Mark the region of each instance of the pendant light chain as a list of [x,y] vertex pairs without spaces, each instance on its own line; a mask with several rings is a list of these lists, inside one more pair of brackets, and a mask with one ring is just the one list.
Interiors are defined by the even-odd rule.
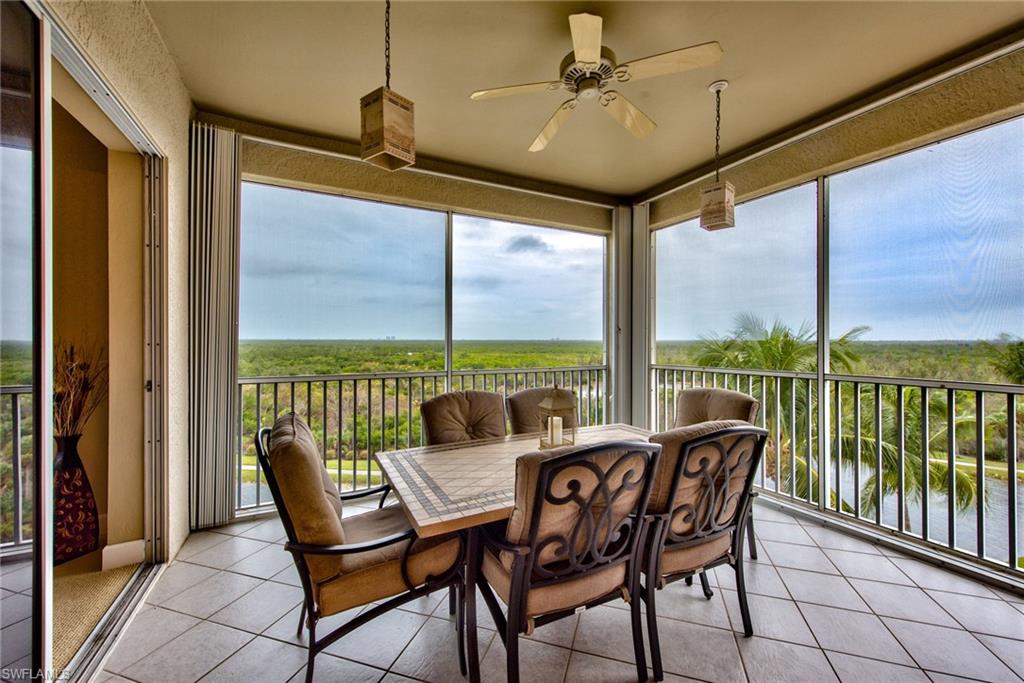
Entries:
[[715,183],[719,182],[720,144],[721,103],[721,90],[715,90],[716,102],[715,137],[715,154],[714,158],[715,166]]
[[385,76],[386,88],[390,90],[390,78],[391,74],[390,57],[390,20],[391,0],[386,0],[385,19]]

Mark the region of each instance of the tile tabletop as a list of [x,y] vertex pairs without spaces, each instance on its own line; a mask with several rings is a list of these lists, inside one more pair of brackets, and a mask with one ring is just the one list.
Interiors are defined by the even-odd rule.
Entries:
[[[377,453],[375,457],[385,477],[404,506],[407,514],[421,537],[433,536],[508,518],[513,508],[516,458],[539,449],[539,434],[530,434],[468,442]],[[589,445],[610,441],[646,441],[651,432],[624,424],[578,428],[576,438],[576,445]]]

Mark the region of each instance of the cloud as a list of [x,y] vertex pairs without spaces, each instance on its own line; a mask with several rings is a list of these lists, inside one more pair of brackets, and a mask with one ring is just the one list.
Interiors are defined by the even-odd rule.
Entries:
[[507,253],[549,253],[553,251],[552,247],[541,238],[531,235],[520,235],[506,242],[504,249]]

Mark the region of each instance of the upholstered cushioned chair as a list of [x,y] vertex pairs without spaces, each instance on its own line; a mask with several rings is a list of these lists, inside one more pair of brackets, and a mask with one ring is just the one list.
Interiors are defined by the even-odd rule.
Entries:
[[[759,411],[759,402],[749,395],[740,392],[717,388],[692,388],[679,392],[674,427],[679,428],[710,421],[727,420],[740,420],[754,425]],[[751,559],[757,560],[757,551],[754,530],[754,519],[752,511],[747,520],[747,541]],[[706,587],[706,577],[702,577],[702,582]],[[752,495],[756,497],[756,491]]]
[[[461,535],[446,535],[419,540],[400,506],[385,507],[348,518],[342,518],[342,501],[370,494],[363,492],[341,494],[322,463],[311,429],[293,412],[278,418],[272,429],[261,429],[256,439],[257,455],[288,538],[284,548],[292,554],[305,596],[299,627],[300,635],[304,622],[309,631],[306,681],[312,681],[315,655],[343,636],[393,608],[441,588],[454,587],[461,593],[464,551]],[[315,630],[319,619],[374,602],[380,603],[360,614],[318,640]],[[465,662],[461,636],[464,622],[461,610],[456,624],[460,633],[459,662],[465,672]]]
[[463,442],[487,438],[502,437],[506,435],[505,418],[501,394],[481,391],[459,391],[446,393],[424,402],[419,406],[428,445],[433,445]]
[[[483,547],[470,567],[467,584],[478,569],[477,582],[506,648],[507,682],[518,682],[518,635],[529,634],[536,627],[573,614],[577,609],[623,598],[630,600],[638,677],[642,681],[647,678],[640,606],[637,596],[643,519],[661,446],[653,444],[614,442],[585,447],[573,446],[530,453],[517,459],[514,509],[507,524],[483,528]],[[494,591],[507,606],[507,617],[503,614]],[[467,615],[469,629],[475,628],[475,615]]]
[[647,517],[648,521],[643,565],[644,585],[641,594],[645,602],[655,680],[663,679],[656,610],[656,591],[674,580],[699,575],[706,595],[710,596],[705,570],[727,564],[735,570],[737,591],[745,635],[753,634],[746,595],[743,568],[743,537],[750,509],[752,483],[763,453],[767,431],[740,420],[707,421],[654,435],[649,440],[662,446],[662,454],[654,479]]
[[[520,434],[539,433],[546,428],[540,424],[538,407],[540,403],[551,391],[554,387],[539,387],[519,391],[508,396],[506,400],[506,407],[513,434]],[[571,419],[564,421],[563,428],[578,427],[578,417],[575,412]]]

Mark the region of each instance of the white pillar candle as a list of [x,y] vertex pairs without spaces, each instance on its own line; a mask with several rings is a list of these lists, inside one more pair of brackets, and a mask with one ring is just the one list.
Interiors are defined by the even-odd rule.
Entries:
[[558,416],[549,417],[549,441],[552,446],[561,446],[563,435],[562,418]]

